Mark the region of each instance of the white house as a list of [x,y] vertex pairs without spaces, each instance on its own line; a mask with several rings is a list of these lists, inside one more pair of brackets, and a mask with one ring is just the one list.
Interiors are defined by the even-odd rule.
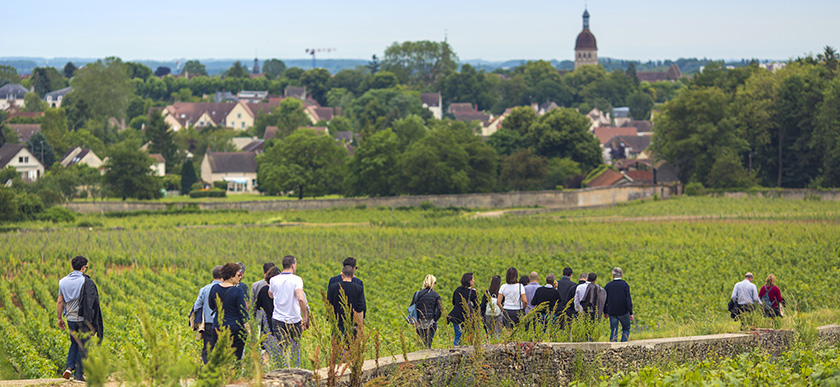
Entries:
[[19,84],[8,84],[0,87],[0,110],[5,110],[14,105],[20,107],[24,107],[24,97],[28,90]]
[[79,146],[75,146],[68,151],[67,151],[60,161],[60,164],[65,167],[68,167],[75,164],[87,165],[93,168],[100,169],[104,162],[91,150],[78,147]]
[[[45,168],[41,162],[22,144],[5,144],[0,147],[0,170],[9,166],[14,167],[20,175],[23,180],[34,181],[41,177],[44,173]],[[1,185],[6,182],[0,182]]]
[[436,119],[441,120],[443,116],[442,109],[442,96],[440,92],[435,93],[421,93],[421,99],[423,107],[427,108],[433,115]]
[[45,94],[44,100],[48,105],[50,107],[56,108],[60,107],[65,96],[65,95],[71,91],[70,87],[57,90]]
[[227,191],[230,193],[250,193],[255,191],[257,180],[257,172],[256,153],[252,152],[208,152],[202,161],[200,169],[201,173],[201,179],[206,182],[211,182],[222,181],[227,182]]
[[149,155],[154,161],[151,168],[157,176],[165,176],[165,161],[164,157],[158,153],[154,153]]

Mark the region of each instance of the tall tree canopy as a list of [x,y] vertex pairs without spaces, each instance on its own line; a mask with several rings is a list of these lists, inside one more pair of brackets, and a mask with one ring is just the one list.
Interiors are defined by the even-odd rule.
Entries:
[[83,68],[77,70],[72,82],[74,102],[85,106],[84,112],[87,118],[93,118],[101,120],[106,120],[112,117],[119,118],[124,118],[134,88],[129,76],[127,66],[118,58],[111,57],[88,64]]
[[402,43],[395,42],[385,50],[384,57],[381,65],[382,70],[389,71],[397,75],[401,82],[414,84],[429,85],[433,84],[447,75],[457,70],[457,56],[447,42],[418,41],[407,41]]
[[275,195],[285,192],[294,192],[301,200],[305,195],[313,196],[337,193],[341,192],[343,177],[346,173],[346,165],[347,153],[346,149],[336,144],[332,137],[318,134],[314,131],[309,129],[300,129],[267,149],[264,153],[257,156],[259,189],[269,195]]

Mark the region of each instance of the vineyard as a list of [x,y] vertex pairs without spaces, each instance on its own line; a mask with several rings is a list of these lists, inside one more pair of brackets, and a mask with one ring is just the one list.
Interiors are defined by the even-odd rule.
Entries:
[[[213,265],[242,261],[247,266],[244,281],[249,284],[261,278],[261,264],[291,254],[299,258],[298,273],[304,280],[306,294],[317,321],[326,322],[320,292],[325,292],[328,278],[339,273],[342,258],[353,255],[360,261],[357,275],[365,281],[368,309],[367,327],[381,336],[381,356],[391,356],[421,348],[413,329],[404,322],[405,309],[427,273],[438,277],[436,290],[448,301],[464,272],[475,272],[478,289],[487,288],[491,275],[502,275],[510,265],[522,272],[560,273],[564,267],[599,273],[599,284],[605,284],[612,267],[621,266],[633,293],[636,315],[631,339],[738,331],[739,325],[728,319],[726,304],[733,285],[748,271],[756,273],[758,283],[771,272],[777,276],[784,295],[801,314],[820,324],[839,321],[840,292],[832,291],[840,274],[840,207],[836,203],[763,199],[682,198],[601,209],[494,218],[474,218],[475,211],[433,208],[366,208],[270,213],[231,212],[111,217],[101,215],[81,217],[72,227],[32,223],[26,228],[50,230],[0,233],[0,255],[6,263],[0,283],[0,336],[0,375],[4,379],[53,377],[63,368],[69,343],[65,332],[56,329],[55,308],[58,280],[70,271],[70,258],[82,254],[91,260],[88,273],[97,282],[102,300],[106,339],[104,344],[120,358],[136,352],[149,357],[138,319],[141,307],[159,329],[172,335],[182,344],[173,350],[178,357],[197,364],[200,342],[187,327],[186,318],[200,287],[209,282]],[[611,222],[604,217],[689,216],[709,217],[686,220]],[[433,347],[451,347],[453,329],[442,322]],[[304,333],[305,367],[310,368],[316,352],[313,332]],[[276,227],[306,221],[310,226]],[[731,216],[726,219],[713,219],[722,214]]]

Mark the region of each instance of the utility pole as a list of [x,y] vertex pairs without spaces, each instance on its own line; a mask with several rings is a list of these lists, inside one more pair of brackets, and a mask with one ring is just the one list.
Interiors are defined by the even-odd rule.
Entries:
[[306,53],[311,55],[312,57],[312,67],[316,69],[316,52],[329,52],[336,51],[336,49],[334,48],[314,48],[312,49],[306,49],[305,51]]

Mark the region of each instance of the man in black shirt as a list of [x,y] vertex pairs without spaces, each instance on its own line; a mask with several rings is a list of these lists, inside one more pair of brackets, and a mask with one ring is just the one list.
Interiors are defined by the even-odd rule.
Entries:
[[[364,285],[362,280],[355,276],[355,273],[357,269],[357,260],[352,257],[348,257],[344,259],[342,264],[342,268],[349,266],[352,268],[352,273],[351,278],[352,282],[359,285],[362,290],[360,302],[360,306],[361,310],[366,310],[366,301],[364,293]],[[331,277],[328,283],[328,287],[335,283],[342,282],[342,275],[340,274],[333,277]]]
[[609,317],[610,323],[610,341],[616,341],[618,334],[618,326],[621,325],[621,341],[624,342],[628,341],[631,323],[634,319],[632,302],[629,285],[622,279],[623,271],[617,267],[612,270],[613,280],[604,286],[606,293],[606,302],[604,307],[605,313]]
[[531,303],[536,308],[542,306],[539,310],[540,317],[544,327],[544,331],[548,322],[561,312],[557,305],[561,297],[556,288],[557,284],[555,280],[556,276],[553,274],[546,275],[546,285],[535,290]]
[[[332,306],[337,318],[338,328],[342,335],[345,335],[346,324],[345,319],[350,316],[354,325],[354,337],[356,329],[363,330],[363,319],[365,308],[361,302],[363,294],[363,290],[361,286],[352,281],[353,277],[354,268],[348,265],[344,267],[340,276],[342,281],[333,283],[329,286],[327,294],[327,300]],[[342,292],[346,298],[342,300]],[[349,306],[350,310],[346,310]]]

